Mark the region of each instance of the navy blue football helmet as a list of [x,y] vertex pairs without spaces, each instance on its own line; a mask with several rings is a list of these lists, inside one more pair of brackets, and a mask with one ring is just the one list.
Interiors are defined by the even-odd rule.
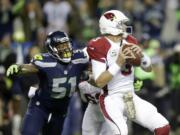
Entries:
[[68,36],[65,32],[57,31],[53,32],[52,32],[48,34],[46,39],[45,44],[49,53],[54,57],[64,63],[69,63],[71,61],[72,51],[72,46],[70,40]]

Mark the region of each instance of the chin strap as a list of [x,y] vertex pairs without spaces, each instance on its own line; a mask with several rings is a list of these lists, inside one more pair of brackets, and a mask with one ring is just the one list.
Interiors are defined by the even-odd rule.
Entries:
[[154,135],[169,135],[170,133],[170,125],[166,125],[166,126],[155,129],[154,133],[156,134]]

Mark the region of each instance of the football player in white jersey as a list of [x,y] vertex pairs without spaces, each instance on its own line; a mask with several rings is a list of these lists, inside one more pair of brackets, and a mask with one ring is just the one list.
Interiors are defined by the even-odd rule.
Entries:
[[[81,98],[88,102],[88,105],[85,111],[82,124],[82,135],[111,135],[112,133],[112,132],[110,128],[104,118],[101,112],[99,105],[99,96],[102,89],[94,86],[90,83],[89,84],[88,80],[83,80],[85,81],[80,82],[78,86],[81,94]],[[140,80],[136,80],[134,83],[135,90],[138,91],[140,90],[143,84],[144,83]],[[90,74],[89,76],[91,76]]]
[[[169,135],[170,130],[170,126],[168,120],[158,113],[157,108],[150,103],[142,99],[135,94],[133,85],[134,77],[134,70],[132,65],[126,63],[126,59],[132,57],[129,54],[129,48],[122,50],[122,46],[125,44],[138,44],[136,39],[132,36],[126,33],[126,24],[129,20],[123,13],[117,10],[111,10],[104,13],[101,17],[99,21],[99,25],[102,36],[91,40],[88,44],[87,51],[91,60],[93,76],[95,80],[96,85],[100,88],[104,88],[104,93],[100,97],[100,107],[106,121],[112,129],[113,135],[128,135],[128,130],[126,122],[127,118],[147,128],[151,131],[156,135]],[[141,63],[140,67],[144,70],[148,72],[152,70],[150,58],[146,54],[142,52],[141,48],[136,45],[130,48],[141,56]]]

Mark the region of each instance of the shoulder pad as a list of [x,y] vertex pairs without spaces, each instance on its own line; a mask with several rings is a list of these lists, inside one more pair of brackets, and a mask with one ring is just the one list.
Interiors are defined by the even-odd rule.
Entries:
[[96,60],[104,63],[109,49],[110,49],[111,46],[107,39],[104,37],[97,37],[99,38],[93,39],[88,43],[87,50],[88,54],[90,58],[90,59],[94,59]]
[[32,63],[38,67],[39,68],[54,67],[57,65],[57,61],[51,57],[50,56],[48,53],[43,53],[41,54],[36,54],[31,61],[31,63]]
[[128,42],[136,44],[138,44],[138,40],[133,36],[132,35],[128,35],[126,39],[127,41]]
[[76,64],[81,63],[88,63],[89,60],[87,56],[83,50],[81,50],[77,49],[79,50],[74,50],[73,53],[72,63]]
[[80,49],[76,49],[78,50],[74,50],[73,53],[75,56],[80,57],[87,58],[87,55],[84,50]]

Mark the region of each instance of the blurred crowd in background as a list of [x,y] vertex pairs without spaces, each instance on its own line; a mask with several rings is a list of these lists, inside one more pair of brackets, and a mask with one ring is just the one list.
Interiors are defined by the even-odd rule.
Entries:
[[[47,33],[56,30],[66,31],[72,39],[73,44],[75,48],[84,48],[87,44],[88,40],[99,35],[98,20],[102,13],[111,9],[117,9],[125,13],[130,19],[130,23],[133,27],[133,35],[138,39],[139,43],[146,53],[151,57],[154,71],[150,73],[146,73],[137,68],[134,75],[144,81],[144,85],[141,91],[137,92],[137,94],[154,104],[158,109],[170,122],[172,130],[172,135],[180,135],[180,51],[180,0],[0,0],[0,135],[20,135],[19,130],[21,126],[21,122],[29,100],[27,94],[30,86],[37,85],[38,79],[36,75],[21,76],[12,78],[7,78],[5,75],[6,70],[12,63],[28,63],[35,54],[46,51],[44,47],[44,40]],[[81,135],[81,122],[86,104],[81,101],[78,94],[74,94],[69,109],[69,114],[66,120],[65,129],[63,135]],[[129,123],[130,135],[152,135],[147,130],[133,123]]]

